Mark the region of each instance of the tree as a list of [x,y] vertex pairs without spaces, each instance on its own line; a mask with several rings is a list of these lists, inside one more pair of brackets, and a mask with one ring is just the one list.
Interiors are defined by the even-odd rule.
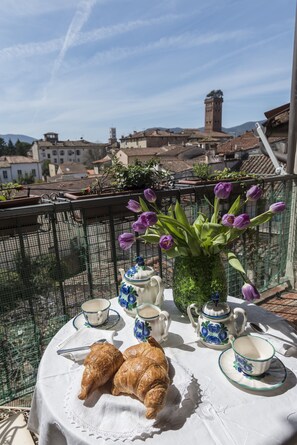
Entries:
[[209,93],[208,93],[206,97],[210,97],[221,98],[223,97],[223,91],[221,90],[213,90]]
[[106,156],[107,153],[106,148],[102,147],[97,147],[99,148],[93,148],[87,151],[85,155],[85,161],[84,163],[87,167],[92,168],[93,168],[93,164],[92,163],[97,160],[101,159]]
[[49,176],[50,172],[49,174],[49,164],[52,162],[48,159],[44,161],[42,165],[42,175],[45,176]]
[[31,144],[26,142],[22,142],[18,139],[16,143],[15,144],[15,154],[19,156],[27,156],[28,152],[30,149],[32,145]]

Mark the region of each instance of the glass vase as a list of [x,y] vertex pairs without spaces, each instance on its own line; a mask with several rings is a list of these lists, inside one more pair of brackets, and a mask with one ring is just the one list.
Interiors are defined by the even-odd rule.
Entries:
[[196,303],[200,308],[210,299],[213,292],[218,292],[220,296],[220,301],[226,301],[227,297],[227,279],[223,263],[220,255],[204,256],[193,257],[176,257],[174,262],[173,283],[173,299],[176,306],[181,312],[185,313],[189,304]]

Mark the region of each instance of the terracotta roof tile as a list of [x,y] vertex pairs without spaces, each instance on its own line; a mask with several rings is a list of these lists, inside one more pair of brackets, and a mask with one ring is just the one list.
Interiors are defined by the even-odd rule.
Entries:
[[244,171],[248,173],[252,173],[256,174],[267,175],[275,174],[275,168],[272,163],[271,159],[267,156],[263,155],[250,155],[248,159],[243,161],[241,165],[240,170]]
[[225,142],[218,145],[217,152],[219,154],[231,153],[232,152],[252,149],[260,147],[259,146],[259,138],[251,131],[247,131],[247,132],[237,137]]

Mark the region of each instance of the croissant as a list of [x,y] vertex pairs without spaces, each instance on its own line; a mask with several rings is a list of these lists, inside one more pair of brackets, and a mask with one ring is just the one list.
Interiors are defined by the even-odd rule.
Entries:
[[112,394],[116,396],[122,393],[135,395],[139,400],[143,402],[146,408],[146,418],[150,419],[155,418],[157,414],[163,407],[165,403],[166,394],[170,383],[168,375],[164,368],[152,360],[144,356],[140,356],[133,358],[129,358],[124,362],[116,373],[113,379]]
[[89,394],[96,389],[104,385],[107,381],[111,379],[115,373],[120,367],[124,361],[122,353],[113,345],[108,343],[102,344],[92,344],[90,352],[84,360],[84,364],[85,368],[83,374],[81,385],[81,391],[77,398],[82,400],[86,399]]
[[123,354],[125,360],[129,358],[143,356],[153,360],[165,369],[166,372],[168,372],[168,363],[163,349],[157,341],[153,337],[149,337],[147,342],[142,342],[134,346],[132,346],[126,349]]

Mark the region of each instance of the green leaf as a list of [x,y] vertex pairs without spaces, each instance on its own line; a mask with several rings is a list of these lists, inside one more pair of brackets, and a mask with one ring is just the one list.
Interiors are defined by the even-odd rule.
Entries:
[[239,195],[233,203],[228,212],[228,214],[232,214],[236,215],[237,214],[241,207],[241,196]]
[[269,212],[266,212],[262,214],[255,217],[251,219],[251,223],[250,223],[249,227],[254,227],[258,225],[262,224],[268,221],[272,218],[273,214]]
[[178,221],[186,226],[189,226],[189,223],[186,215],[183,209],[178,201],[177,201],[175,205],[175,213],[177,221]]
[[[174,247],[172,248],[171,249],[166,251],[166,256],[169,258],[174,258],[178,256],[180,256],[183,254],[179,251],[180,249],[181,248]],[[188,251],[187,254],[186,254],[182,256],[187,256],[189,255]]]
[[229,264],[235,269],[241,273],[245,275],[246,275],[246,273],[242,266],[240,262],[237,258],[235,254],[232,252],[228,252],[227,255]]
[[186,231],[191,235],[191,233],[190,228],[186,225],[166,215],[159,214],[158,217],[161,222],[166,222],[164,223],[170,224],[171,227],[174,227],[179,228]]
[[219,199],[216,197],[215,196],[214,203],[214,212],[211,218],[211,223],[217,223],[218,219],[219,205]]
[[152,234],[148,234],[146,235],[142,235],[138,237],[142,239],[146,242],[154,244],[158,244],[160,239],[160,236],[158,235]]
[[144,200],[140,197],[139,198],[139,202],[143,211],[149,211],[149,208]]
[[226,236],[224,234],[221,234],[217,235],[214,239],[213,237],[212,244],[215,245],[222,245],[226,244]]
[[206,215],[205,215],[202,213],[200,213],[194,222],[194,225],[199,224],[203,224],[201,223],[207,222],[207,218]]

